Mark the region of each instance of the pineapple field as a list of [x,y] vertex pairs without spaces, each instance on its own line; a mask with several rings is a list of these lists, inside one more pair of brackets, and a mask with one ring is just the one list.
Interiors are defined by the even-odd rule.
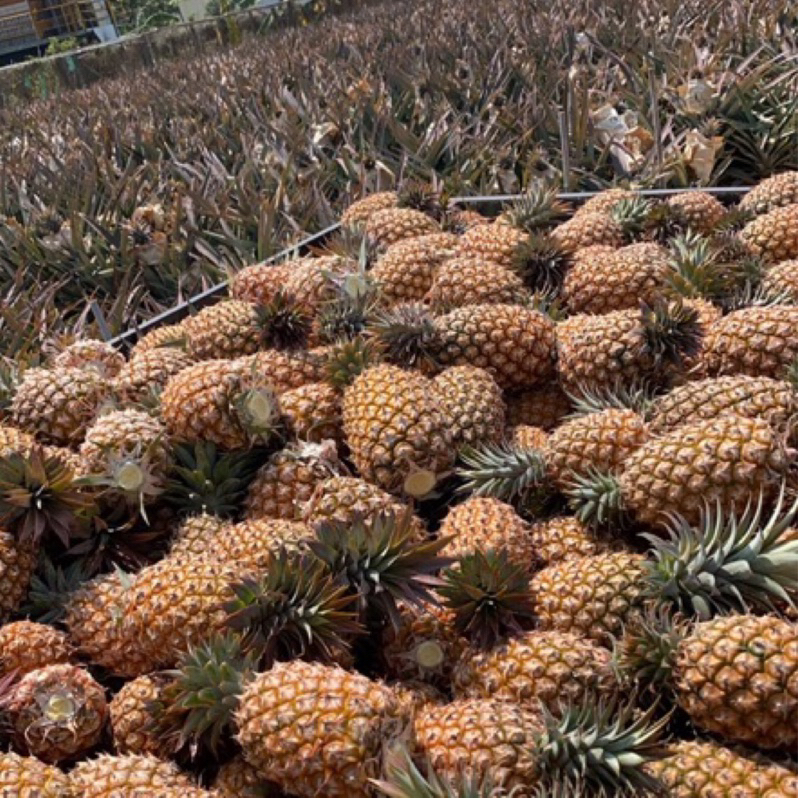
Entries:
[[223,49],[0,112],[0,253],[5,295],[0,324],[0,798],[796,798],[798,779],[798,155],[795,138],[795,11],[784,3],[639,3],[631,25],[625,3],[577,2],[566,10],[500,1],[480,9],[456,0],[314,5],[290,25]]

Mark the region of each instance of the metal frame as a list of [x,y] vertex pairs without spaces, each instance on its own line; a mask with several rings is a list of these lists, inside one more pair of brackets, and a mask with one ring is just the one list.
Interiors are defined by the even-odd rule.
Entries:
[[[211,304],[226,293],[230,281],[224,281],[155,316],[147,321],[109,340],[108,343],[117,348],[128,349],[141,336],[161,326],[181,321],[193,312]],[[305,254],[310,248],[324,243],[329,237],[340,229],[341,224],[332,225],[265,260],[264,264],[271,264],[298,254]],[[676,194],[697,191],[714,194],[722,198],[732,198],[748,192],[751,187],[711,187],[706,188],[650,189],[641,190],[637,193],[647,197],[666,197]],[[504,194],[488,196],[456,197],[451,200],[452,204],[468,206],[500,206],[519,199],[522,195],[516,194]],[[568,202],[582,203],[602,192],[598,190],[586,192],[564,192],[558,194],[558,198]],[[92,303],[91,308],[101,331],[108,328],[106,322],[97,303]]]

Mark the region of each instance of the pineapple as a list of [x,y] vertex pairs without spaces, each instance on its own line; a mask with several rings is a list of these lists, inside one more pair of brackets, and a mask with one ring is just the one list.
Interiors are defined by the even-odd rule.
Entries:
[[557,244],[569,253],[574,253],[583,248],[595,245],[605,245],[620,248],[627,242],[623,226],[610,213],[583,211],[569,220],[555,227],[552,233],[552,237]]
[[234,719],[238,730],[236,737],[246,758],[262,776],[301,798],[313,798],[322,791],[329,798],[367,798],[371,795],[370,780],[380,775],[380,764],[385,747],[402,732],[408,721],[392,689],[361,676],[334,666],[294,661],[276,664],[271,670],[254,677],[245,687]]
[[798,172],[788,171],[761,181],[748,192],[739,203],[740,210],[758,215],[768,213],[774,209],[798,203]]
[[24,757],[12,752],[0,753],[0,794],[5,798],[67,798],[72,795],[66,775],[56,767],[44,763],[34,757]]
[[474,497],[452,508],[442,522],[440,532],[442,538],[449,539],[443,552],[445,556],[459,558],[476,551],[504,550],[511,562],[530,572],[540,563],[531,537],[529,526],[510,505],[490,498]]
[[423,299],[434,309],[445,311],[469,305],[486,304],[522,304],[529,299],[529,293],[520,277],[504,266],[474,257],[457,257],[444,262],[436,269],[430,289]]
[[44,442],[66,446],[80,443],[88,427],[96,416],[102,403],[107,399],[110,391],[110,383],[94,371],[75,369],[29,369],[22,377],[11,405],[11,413],[14,424],[23,430],[31,433]]
[[249,357],[243,358],[238,361],[257,374],[265,375],[276,392],[280,394],[308,384],[322,382],[326,379],[326,369],[330,351],[326,349],[306,351],[299,350],[293,351],[265,350]]
[[458,449],[464,445],[473,446],[486,442],[497,442],[504,436],[506,424],[506,409],[502,393],[489,371],[473,366],[464,365],[447,368],[434,378],[434,386],[443,412],[451,426],[452,447]]
[[339,473],[344,468],[338,459],[334,444],[328,442],[319,444],[308,443],[282,449],[271,456],[269,460],[259,471],[249,488],[245,503],[247,519],[278,518],[290,520],[300,517],[302,509],[311,498],[318,485]]
[[7,620],[10,615],[16,611],[26,595],[36,566],[37,551],[35,547],[28,543],[21,543],[12,535],[4,531],[0,531],[0,622]]
[[207,552],[213,545],[213,541],[226,529],[232,524],[217,515],[202,514],[188,517],[177,529],[172,539],[169,555],[173,560],[183,556],[191,558],[196,555],[205,556]]
[[460,238],[457,250],[457,258],[470,261],[480,260],[502,266],[509,270],[513,265],[516,251],[528,240],[529,234],[519,228],[509,224],[502,224],[495,223],[476,226],[466,231]]
[[121,754],[157,755],[163,746],[154,729],[155,719],[154,708],[162,699],[167,677],[156,674],[139,676],[125,684],[114,697],[109,706],[110,723],[116,751]]
[[762,289],[769,295],[781,298],[787,303],[798,304],[798,260],[786,260],[773,265],[767,269],[762,280]]
[[54,664],[26,673],[17,683],[9,697],[6,708],[14,742],[17,749],[51,763],[67,760],[94,747],[101,738],[108,713],[105,691],[85,669],[69,664]]
[[670,196],[665,202],[671,219],[681,226],[699,233],[707,234],[713,232],[724,219],[727,213],[726,209],[722,203],[710,193],[699,191],[690,191]]
[[139,352],[120,370],[113,383],[113,392],[126,402],[135,403],[142,403],[154,397],[163,388],[170,378],[189,366],[194,362],[193,358],[183,350],[171,347],[159,347]]
[[559,358],[558,365],[561,382],[566,391],[606,391],[633,384],[643,379],[666,381],[683,370],[686,359],[698,351],[701,335],[697,311],[678,303],[670,305],[660,304],[640,310],[616,311],[597,316],[587,315],[575,316],[559,324],[557,331]]
[[183,348],[186,342],[183,324],[182,323],[157,327],[150,331],[140,338],[137,341],[131,352],[131,359],[147,351],[158,348]]
[[386,249],[368,274],[379,290],[380,300],[386,305],[412,301],[420,301],[425,297],[432,286],[435,273],[454,253],[459,238],[449,233],[435,233],[397,242]]
[[257,770],[240,756],[222,764],[212,785],[213,798],[281,798],[282,794],[278,789],[264,781],[258,774]]
[[282,416],[286,428],[290,435],[299,441],[320,444],[326,440],[339,441],[344,437],[341,422],[341,396],[331,384],[318,382],[307,384],[280,394],[279,399]]
[[125,357],[109,344],[95,340],[87,339],[75,341],[57,355],[53,362],[54,368],[58,370],[76,369],[86,371],[93,371],[100,377],[107,380],[116,377],[125,364]]
[[582,252],[589,253],[591,257],[581,257],[581,252],[576,253],[572,266],[567,272],[564,279],[562,297],[570,313],[585,313],[600,314],[618,310],[637,309],[642,301],[649,305],[662,296],[670,268],[667,251],[658,245],[651,243],[639,243],[626,246],[596,258],[590,248]]
[[435,326],[440,337],[439,359],[442,365],[472,365],[488,370],[502,389],[530,389],[546,383],[554,376],[556,357],[555,329],[550,319],[538,311],[514,305],[498,304],[479,304],[459,308],[435,320]]
[[230,294],[233,299],[253,304],[259,306],[267,305],[274,300],[280,291],[292,268],[290,264],[280,264],[256,263],[245,267],[233,275],[230,282]]
[[741,511],[756,493],[774,495],[789,471],[795,453],[786,447],[783,438],[767,421],[726,413],[717,418],[685,424],[650,440],[629,456],[621,473],[616,477],[598,473],[576,479],[570,494],[582,520],[594,519],[602,523],[602,516],[622,508],[643,523],[662,524],[669,515],[679,515],[695,523],[706,503],[716,504],[728,511]]
[[741,239],[751,252],[769,262],[777,262],[798,257],[798,204],[792,204],[782,207],[778,207],[754,219],[745,225],[740,234]]
[[523,425],[542,428],[547,431],[557,426],[571,411],[571,399],[556,385],[543,385],[539,388],[509,395],[506,397],[509,423],[514,426]]
[[279,417],[279,411],[275,394],[267,377],[247,361],[208,360],[189,367],[171,378],[165,387],[162,396],[162,418],[174,440],[187,442],[208,441],[224,449],[244,449],[254,444],[267,442],[273,436]]
[[46,666],[71,662],[74,656],[74,651],[65,633],[51,626],[26,620],[22,620],[0,626],[0,677],[13,672],[21,675]]
[[539,702],[555,712],[562,703],[576,704],[595,697],[602,693],[610,694],[619,688],[612,669],[610,652],[589,639],[565,632],[534,630],[511,638],[486,651],[472,651],[461,658],[454,669],[453,684],[457,698],[488,699],[510,702],[535,710]]
[[285,264],[288,270],[283,286],[283,292],[303,312],[312,316],[317,314],[325,303],[338,298],[342,290],[346,285],[347,278],[357,277],[358,264],[353,260],[335,255],[303,258]]
[[778,429],[787,429],[791,421],[798,413],[798,400],[792,387],[786,382],[765,377],[751,377],[744,374],[695,381],[676,388],[653,403],[649,411],[649,430],[652,435],[659,435],[673,430],[680,425],[712,420],[723,414],[729,413],[754,419],[763,419]]
[[95,758],[81,762],[69,773],[69,782],[73,793],[84,798],[160,798],[213,798],[211,793],[198,787],[188,775],[181,772],[174,763],[143,755],[128,755],[116,756],[102,754]]
[[344,430],[352,458],[362,476],[391,492],[420,496],[430,492],[442,474],[453,465],[451,439],[444,415],[439,409],[432,391],[432,384],[423,376],[389,365],[379,365],[367,369],[345,390],[343,404]]
[[540,450],[544,449],[547,444],[548,438],[548,433],[540,427],[536,427],[525,425],[518,425],[509,429],[510,437],[513,446],[525,449]]
[[536,552],[545,565],[558,563],[564,560],[600,554],[609,550],[610,543],[596,534],[594,530],[574,517],[560,516],[543,521],[532,523],[530,532]]
[[743,374],[758,377],[784,378],[787,370],[798,357],[798,307],[782,305],[760,307],[749,307],[728,314],[713,324],[707,332],[702,360],[708,376]]
[[399,207],[399,197],[396,191],[382,191],[374,193],[355,201],[347,207],[341,218],[341,224],[345,227],[354,227],[367,221],[377,211]]
[[436,220],[422,212],[411,208],[397,208],[382,209],[370,215],[365,223],[365,229],[366,235],[373,239],[380,246],[387,247],[400,241],[441,232],[441,227]]
[[636,200],[639,196],[636,191],[618,187],[614,187],[599,192],[590,198],[576,210],[575,215],[598,213],[610,213],[620,202],[627,201]]
[[794,767],[787,763],[782,764],[750,751],[727,748],[715,742],[700,739],[674,741],[668,748],[664,756],[649,763],[648,770],[664,787],[672,798],[712,798],[718,795],[750,795],[754,798],[780,798],[798,794],[798,773]]

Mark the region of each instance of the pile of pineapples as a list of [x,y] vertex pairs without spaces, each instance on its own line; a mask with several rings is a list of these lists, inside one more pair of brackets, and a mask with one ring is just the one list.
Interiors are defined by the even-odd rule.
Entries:
[[505,796],[798,796],[798,447],[798,172],[760,182],[735,208],[702,191],[649,200],[632,190],[608,189],[574,210],[541,185],[492,219],[452,206],[425,186],[411,184],[357,201],[343,215],[341,233],[322,249],[281,263],[248,265],[231,279],[229,298],[141,338],[127,357],[99,341],[75,340],[43,367],[11,377],[0,410],[0,725],[0,794],[10,797],[253,796],[439,798]]

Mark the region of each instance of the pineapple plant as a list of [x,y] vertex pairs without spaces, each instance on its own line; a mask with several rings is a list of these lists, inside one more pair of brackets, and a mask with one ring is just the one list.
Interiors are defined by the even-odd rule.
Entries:
[[85,669],[66,663],[49,665],[29,672],[22,676],[11,692],[5,707],[15,746],[21,752],[35,756],[48,763],[55,763],[72,758],[91,749],[100,741],[108,713],[105,691]]

